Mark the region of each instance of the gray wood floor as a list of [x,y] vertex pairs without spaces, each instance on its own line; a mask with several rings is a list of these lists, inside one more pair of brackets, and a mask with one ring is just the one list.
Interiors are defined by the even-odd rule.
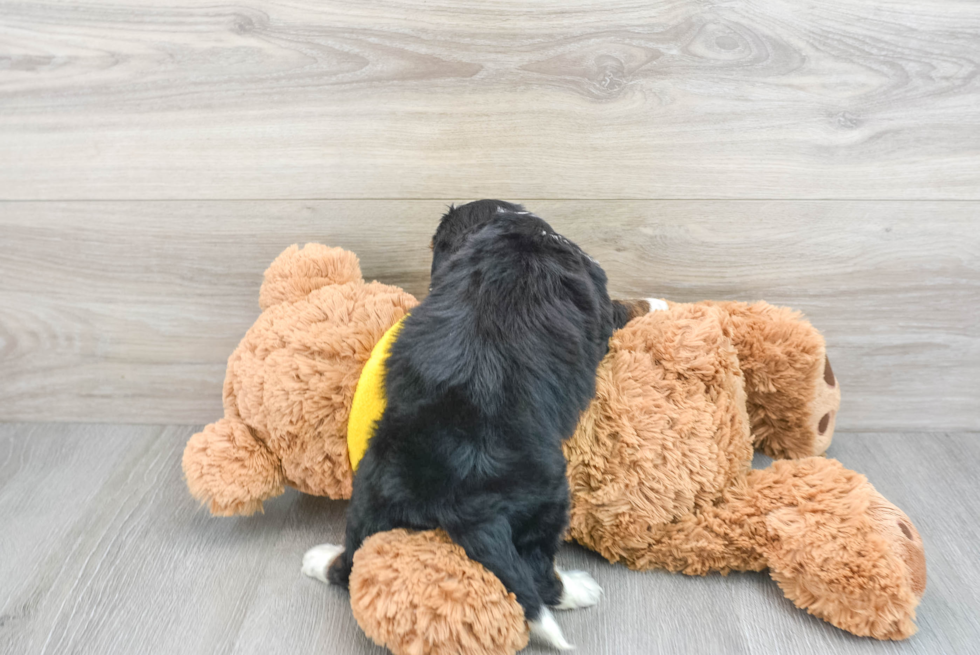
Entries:
[[[187,494],[180,475],[180,453],[194,427],[54,424],[0,424],[0,652],[4,655],[90,655],[255,653],[266,655],[383,653],[357,629],[344,593],[301,576],[300,557],[309,545],[341,537],[345,504],[291,492],[269,503],[263,516],[233,519],[211,519]],[[976,475],[980,441],[975,434],[868,434],[840,434],[829,453],[868,476],[883,494],[904,509],[915,522],[926,544],[929,570],[928,588],[918,613],[919,634],[900,644],[855,638],[792,607],[765,573],[692,578],[660,572],[638,573],[614,566],[575,546],[565,547],[559,559],[565,565],[589,569],[606,591],[599,607],[560,615],[559,620],[582,654],[624,655],[658,653],[977,653],[980,645],[980,495]],[[548,652],[531,646],[529,653]]]

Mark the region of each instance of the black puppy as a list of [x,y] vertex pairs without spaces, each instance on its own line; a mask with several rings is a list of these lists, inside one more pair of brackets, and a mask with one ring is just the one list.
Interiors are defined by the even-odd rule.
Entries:
[[432,284],[429,296],[410,313],[390,351],[385,382],[387,405],[354,478],[344,546],[318,545],[304,556],[304,573],[346,587],[354,553],[371,534],[396,528],[421,530],[441,528],[475,560],[494,573],[521,604],[534,634],[558,648],[570,648],[547,607],[574,608],[595,604],[602,589],[584,572],[558,572],[553,561],[569,519],[569,491],[561,442],[572,435],[581,414],[595,394],[595,373],[612,332],[639,309],[630,305],[613,305],[607,294],[605,273],[595,261],[538,217],[513,204],[488,199],[453,208],[443,217],[433,240]]

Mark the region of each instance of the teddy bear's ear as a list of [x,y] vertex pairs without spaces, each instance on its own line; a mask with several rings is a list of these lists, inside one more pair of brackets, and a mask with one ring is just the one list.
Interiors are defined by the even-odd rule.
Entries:
[[336,285],[363,281],[357,256],[348,250],[309,242],[301,249],[295,244],[288,248],[276,258],[265,272],[259,302],[262,310],[282,302],[294,302],[305,297],[315,290],[328,285]]

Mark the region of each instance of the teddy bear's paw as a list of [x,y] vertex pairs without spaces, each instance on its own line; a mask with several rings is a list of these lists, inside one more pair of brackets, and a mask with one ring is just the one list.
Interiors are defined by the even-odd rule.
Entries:
[[590,607],[597,604],[602,594],[602,589],[588,572],[579,570],[562,571],[555,569],[563,585],[563,591],[556,609],[566,610]]
[[564,637],[560,627],[547,607],[542,607],[539,615],[537,619],[529,622],[531,636],[541,643],[549,645],[558,650],[573,650],[574,646],[568,642]]
[[193,496],[208,505],[212,514],[218,516],[250,515],[261,510],[263,501],[283,493],[285,481],[280,461],[240,418],[226,417],[208,425],[200,432],[193,435],[186,445],[182,460],[182,467],[189,490]]
[[331,544],[321,544],[310,549],[303,555],[302,569],[302,573],[309,577],[314,578],[323,582],[328,583],[327,572],[331,563],[345,550],[342,546]]

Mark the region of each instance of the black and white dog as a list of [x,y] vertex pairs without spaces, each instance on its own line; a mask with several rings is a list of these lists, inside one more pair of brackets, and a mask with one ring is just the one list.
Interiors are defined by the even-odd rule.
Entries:
[[443,216],[433,240],[432,284],[429,296],[411,312],[390,351],[385,382],[387,405],[354,478],[352,498],[348,509],[345,547],[323,545],[306,552],[303,573],[346,587],[355,550],[373,533],[398,528],[421,530],[441,528],[475,560],[494,573],[521,604],[535,636],[558,648],[570,648],[548,608],[571,609],[596,604],[602,589],[583,571],[559,572],[554,559],[569,519],[569,491],[561,442],[572,435],[581,414],[594,395],[596,370],[612,333],[638,311],[631,303],[614,305],[608,297],[603,269],[576,245],[555,232],[549,224],[518,205],[486,199],[452,208]]

